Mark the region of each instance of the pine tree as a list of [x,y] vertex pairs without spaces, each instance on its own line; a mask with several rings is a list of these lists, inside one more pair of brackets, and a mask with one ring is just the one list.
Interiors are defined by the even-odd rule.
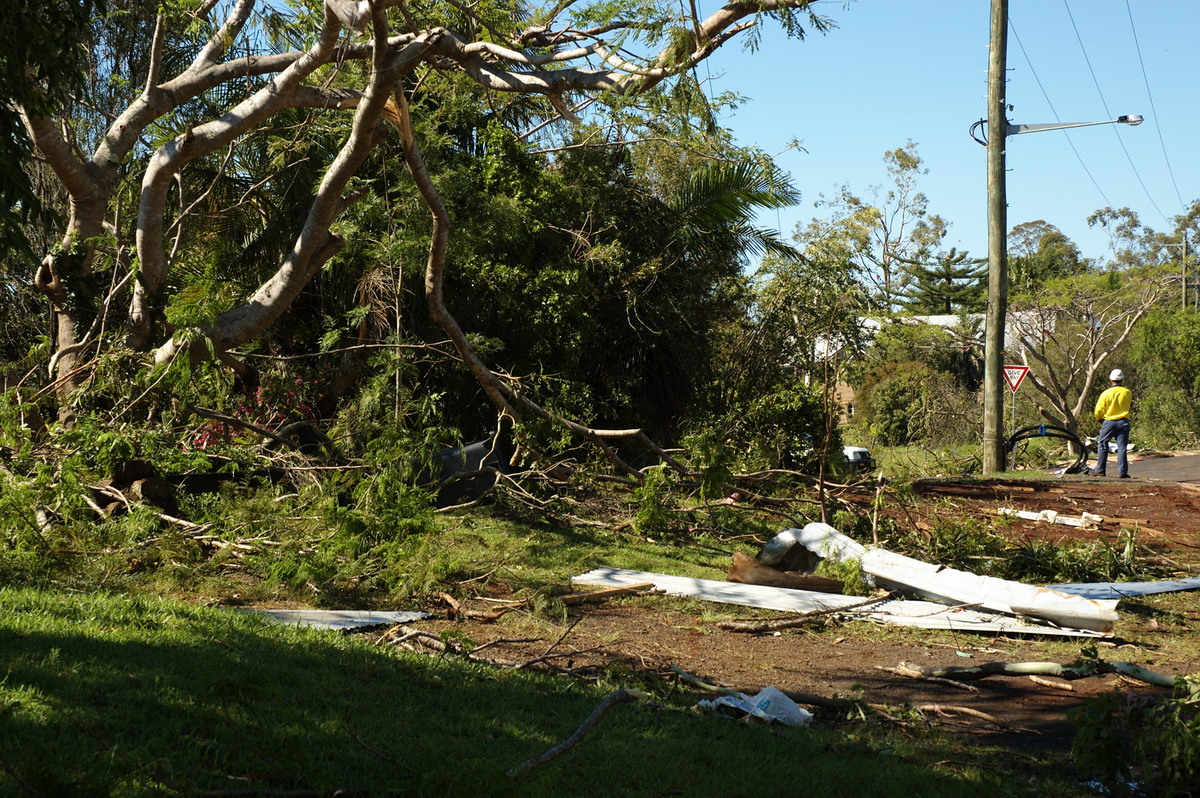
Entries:
[[900,302],[907,311],[922,314],[947,314],[983,311],[986,300],[986,259],[971,259],[966,251],[960,253],[952,247],[949,252],[935,255],[926,262],[908,260],[908,271],[911,281]]

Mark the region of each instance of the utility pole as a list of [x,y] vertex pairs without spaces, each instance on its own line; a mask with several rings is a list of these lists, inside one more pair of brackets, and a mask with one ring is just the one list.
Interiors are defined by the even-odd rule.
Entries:
[[1188,252],[1188,242],[1187,235],[1185,230],[1182,236],[1181,280],[1182,290],[1182,305],[1181,310],[1186,312],[1187,306],[1187,274]]
[[988,139],[987,144],[988,292],[985,321],[983,473],[996,473],[1004,470],[1002,431],[1003,415],[1003,393],[1002,374],[1007,304],[1007,258],[1006,243],[1007,229],[1005,167],[1005,148],[1008,124],[1006,116],[1006,65],[1008,10],[1008,0],[991,0],[987,112]]

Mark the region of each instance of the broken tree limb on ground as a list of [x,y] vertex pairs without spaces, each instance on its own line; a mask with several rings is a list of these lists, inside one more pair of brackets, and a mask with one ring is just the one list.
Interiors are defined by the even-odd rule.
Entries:
[[630,585],[609,588],[588,592],[567,594],[559,597],[563,604],[571,606],[583,603],[590,603],[603,601],[608,599],[622,596],[643,594],[656,591],[654,583],[649,581]]
[[825,578],[806,573],[780,570],[764,564],[741,552],[735,552],[732,557],[732,561],[726,574],[726,579],[731,582],[789,588],[836,594],[844,594],[844,585],[841,580]]
[[[925,679],[935,678],[962,681],[978,680],[991,676],[1053,676],[1070,680],[1109,674],[1117,674],[1158,687],[1174,688],[1177,682],[1176,677],[1157,673],[1128,662],[1112,662],[1096,659],[1084,659],[1068,665],[1052,662],[1024,662],[1018,663],[990,662],[972,666],[958,667],[915,667],[907,663],[901,663],[900,668],[887,670],[903,675]],[[1183,677],[1188,680],[1189,689],[1192,694],[1200,693],[1200,682],[1193,677]]]
[[632,689],[620,689],[608,695],[585,720],[571,736],[561,743],[509,770],[507,775],[514,777],[526,771],[550,761],[579,744],[591,728],[614,706],[620,703],[646,699],[648,694]]
[[959,681],[940,676],[925,673],[903,662],[897,667],[876,666],[876,670],[883,671],[908,678],[912,678],[953,687],[971,692],[978,692],[978,688]]
[[758,633],[773,632],[813,624],[821,619],[837,613],[856,609],[860,609],[894,599],[894,594],[882,594],[845,607],[833,609],[813,610],[800,615],[786,618],[762,621],[723,621],[718,623],[719,628],[730,631]]

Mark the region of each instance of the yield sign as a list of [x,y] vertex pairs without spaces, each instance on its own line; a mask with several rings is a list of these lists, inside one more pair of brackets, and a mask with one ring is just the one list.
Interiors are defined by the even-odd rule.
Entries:
[[1029,370],[1029,367],[1021,365],[1008,365],[1003,367],[1003,375],[1012,392],[1016,392]]

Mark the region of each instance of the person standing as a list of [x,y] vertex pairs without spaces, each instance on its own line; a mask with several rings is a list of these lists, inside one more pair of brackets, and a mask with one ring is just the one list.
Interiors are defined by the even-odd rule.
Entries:
[[1112,385],[1099,396],[1095,408],[1095,417],[1102,422],[1097,445],[1097,464],[1088,474],[1105,476],[1110,441],[1115,441],[1117,448],[1117,469],[1119,478],[1128,478],[1127,448],[1130,428],[1130,413],[1132,401],[1131,391],[1123,385],[1124,375],[1120,369],[1113,369],[1108,377]]

